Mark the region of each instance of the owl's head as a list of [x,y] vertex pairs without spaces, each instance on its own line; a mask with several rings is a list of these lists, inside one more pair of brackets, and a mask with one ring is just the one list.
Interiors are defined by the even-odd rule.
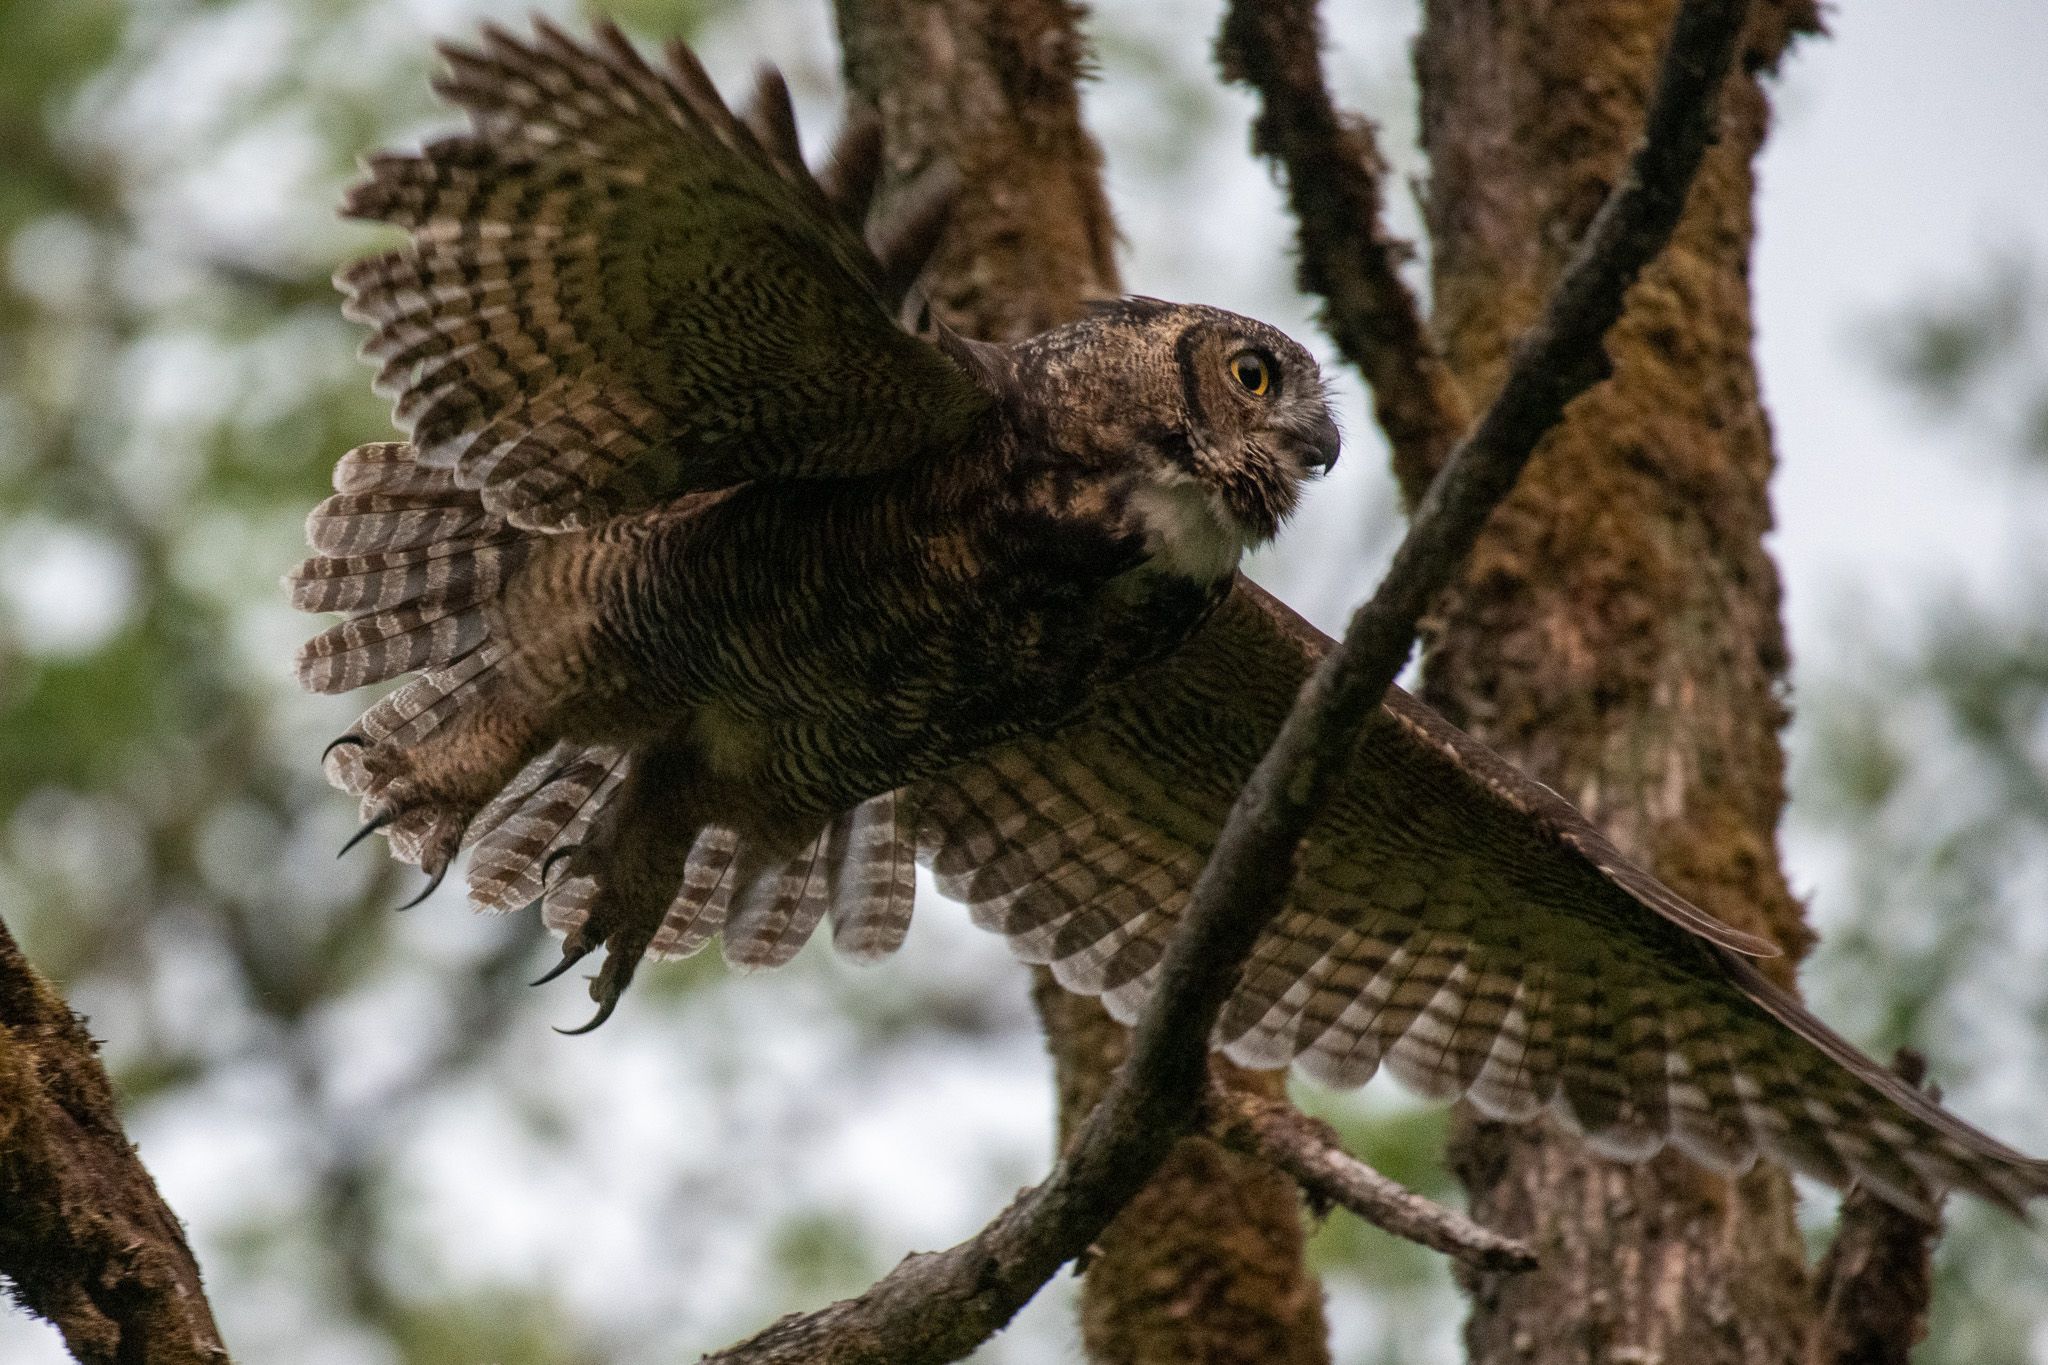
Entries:
[[1189,543],[1171,548],[1235,565],[1238,552],[1271,538],[1295,507],[1306,479],[1326,472],[1337,460],[1340,441],[1317,362],[1300,344],[1264,323],[1219,309],[1128,297],[1098,305],[1087,318],[1020,343],[1012,352],[1017,387],[1036,400],[1048,452],[1124,478],[1140,515]]

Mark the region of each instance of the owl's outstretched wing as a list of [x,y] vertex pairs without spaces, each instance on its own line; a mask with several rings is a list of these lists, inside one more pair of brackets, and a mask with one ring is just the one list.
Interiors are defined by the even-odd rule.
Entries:
[[[1951,1116],[1841,1039],[1744,960],[1772,947],[1719,923],[1634,866],[1563,800],[1397,689],[1361,741],[1348,777],[1309,835],[1291,902],[1261,941],[1219,1023],[1217,1044],[1241,1064],[1270,1068],[1297,1062],[1311,1075],[1341,1085],[1363,1084],[1381,1064],[1431,1097],[1467,1097],[1489,1116],[1521,1120],[1549,1110],[1610,1155],[1640,1160],[1669,1144],[1721,1171],[1742,1170],[1762,1152],[1837,1185],[1860,1180],[1900,1206],[1925,1211],[1938,1190],[1961,1186],[2012,1208],[2048,1192],[2048,1163],[2028,1159]],[[1226,813],[1328,641],[1245,580],[1182,651],[1130,680],[1086,719],[1051,737],[1011,743],[912,791],[921,851],[944,890],[1073,990],[1098,995],[1123,1018],[1135,1014]]]
[[376,328],[364,347],[423,466],[452,468],[460,488],[481,490],[485,509],[516,527],[544,531],[578,528],[686,493],[762,477],[836,477],[887,469],[958,440],[989,400],[958,365],[898,327],[886,303],[889,274],[803,166],[776,82],[751,126],[730,113],[687,47],[671,45],[666,68],[652,67],[609,25],[586,47],[541,20],[530,43],[488,27],[478,49],[447,46],[438,92],[468,113],[473,130],[428,143],[419,153],[374,156],[343,211],[405,228],[411,244],[339,271],[348,315]]

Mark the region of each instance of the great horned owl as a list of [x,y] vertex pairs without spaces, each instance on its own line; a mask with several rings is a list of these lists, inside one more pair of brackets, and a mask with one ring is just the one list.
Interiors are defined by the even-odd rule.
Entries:
[[[876,159],[857,139],[827,186],[805,170],[779,82],[736,119],[683,47],[657,69],[608,27],[586,46],[542,23],[531,42],[488,29],[479,50],[449,48],[439,91],[469,114],[473,131],[372,160],[346,211],[404,228],[410,244],[338,275],[408,440],[349,451],[308,527],[315,554],[289,579],[297,605],[348,616],[300,652],[300,680],[331,692],[416,673],[331,747],[325,766],[401,856],[439,878],[465,846],[471,902],[495,910],[537,902],[566,943],[556,974],[603,944],[599,1023],[644,957],[694,953],[718,933],[735,964],[783,963],[827,916],[843,952],[879,957],[903,939],[917,861],[1019,952],[1127,1019],[1137,1009],[1226,812],[1326,641],[1234,572],[1243,549],[1274,534],[1307,477],[1335,460],[1338,440],[1312,357],[1269,326],[1213,309],[1130,298],[1012,347],[898,326],[895,308],[942,221],[936,194],[871,249],[858,231]],[[1957,1185],[2012,1207],[2048,1190],[2048,1169],[1962,1123],[1861,1055],[1748,965],[1772,946],[1714,920],[1629,863],[1563,801],[1397,690],[1359,744],[1348,779],[1310,833],[1290,905],[1257,948],[1215,1038],[1237,1060],[1357,1085],[1384,1063],[1416,1088],[1516,1120],[1550,1110],[1608,1154],[1640,1159],[1668,1144],[1729,1172],[1766,1152],[1839,1185],[1856,1179],[1914,1210]]]

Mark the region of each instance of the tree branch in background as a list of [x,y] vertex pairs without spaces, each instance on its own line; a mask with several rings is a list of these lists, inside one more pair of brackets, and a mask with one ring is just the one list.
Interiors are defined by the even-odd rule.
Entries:
[[1216,41],[1217,60],[1226,79],[1247,85],[1259,95],[1260,111],[1252,130],[1253,148],[1282,169],[1297,229],[1298,281],[1303,290],[1322,299],[1321,324],[1366,381],[1403,487],[1423,488],[1470,423],[1467,397],[1429,332],[1416,298],[1398,273],[1413,251],[1385,227],[1383,182],[1387,169],[1370,122],[1337,110],[1325,85],[1316,0],[1233,0]]
[[1288,880],[1270,873],[1292,864],[1301,839],[1412,647],[1417,622],[1432,598],[1461,568],[1486,520],[1568,403],[1606,374],[1602,336],[1620,315],[1626,289],[1670,237],[1711,133],[1720,85],[1730,65],[1747,6],[1744,0],[1685,0],[1675,20],[1639,144],[1516,358],[1493,403],[1429,489],[1386,577],[1315,672],[1233,809],[1159,968],[1158,984],[1133,1030],[1130,1056],[1045,1182],[1023,1194],[976,1236],[944,1252],[912,1256],[860,1297],[784,1319],[757,1336],[706,1358],[711,1362],[907,1365],[957,1360],[1002,1327],[1062,1264],[1079,1255],[1202,1116],[1212,1027],[1255,942],[1284,902]]
[[210,1365],[228,1360],[181,1226],[164,1202],[122,1130],[110,1084],[82,1021],[26,962],[4,924],[0,924],[0,1274],[23,1307],[57,1325],[75,1359],[90,1365]]
[[1208,1135],[1226,1147],[1263,1160],[1294,1179],[1315,1206],[1341,1206],[1391,1234],[1444,1253],[1476,1269],[1498,1271],[1532,1269],[1537,1259],[1525,1244],[1482,1227],[1463,1214],[1418,1195],[1346,1152],[1334,1129],[1289,1104],[1212,1086],[1208,1100]]
[[[1925,1222],[1888,1204],[1862,1189],[1853,1189],[1844,1197],[1837,1233],[1816,1272],[1814,1290],[1818,1312],[1804,1365],[1908,1365],[1913,1347],[1926,1335],[1933,1288],[1932,1250],[1942,1231],[1940,1221]],[[1919,1085],[1925,1076],[1925,1058],[1910,1049],[1900,1049],[1892,1068],[1910,1084]]]

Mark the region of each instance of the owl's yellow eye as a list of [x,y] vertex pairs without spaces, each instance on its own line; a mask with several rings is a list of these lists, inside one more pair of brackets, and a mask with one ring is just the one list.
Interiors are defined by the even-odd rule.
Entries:
[[1255,396],[1266,396],[1273,387],[1272,366],[1258,352],[1246,351],[1233,358],[1229,367],[1233,378],[1247,391]]

